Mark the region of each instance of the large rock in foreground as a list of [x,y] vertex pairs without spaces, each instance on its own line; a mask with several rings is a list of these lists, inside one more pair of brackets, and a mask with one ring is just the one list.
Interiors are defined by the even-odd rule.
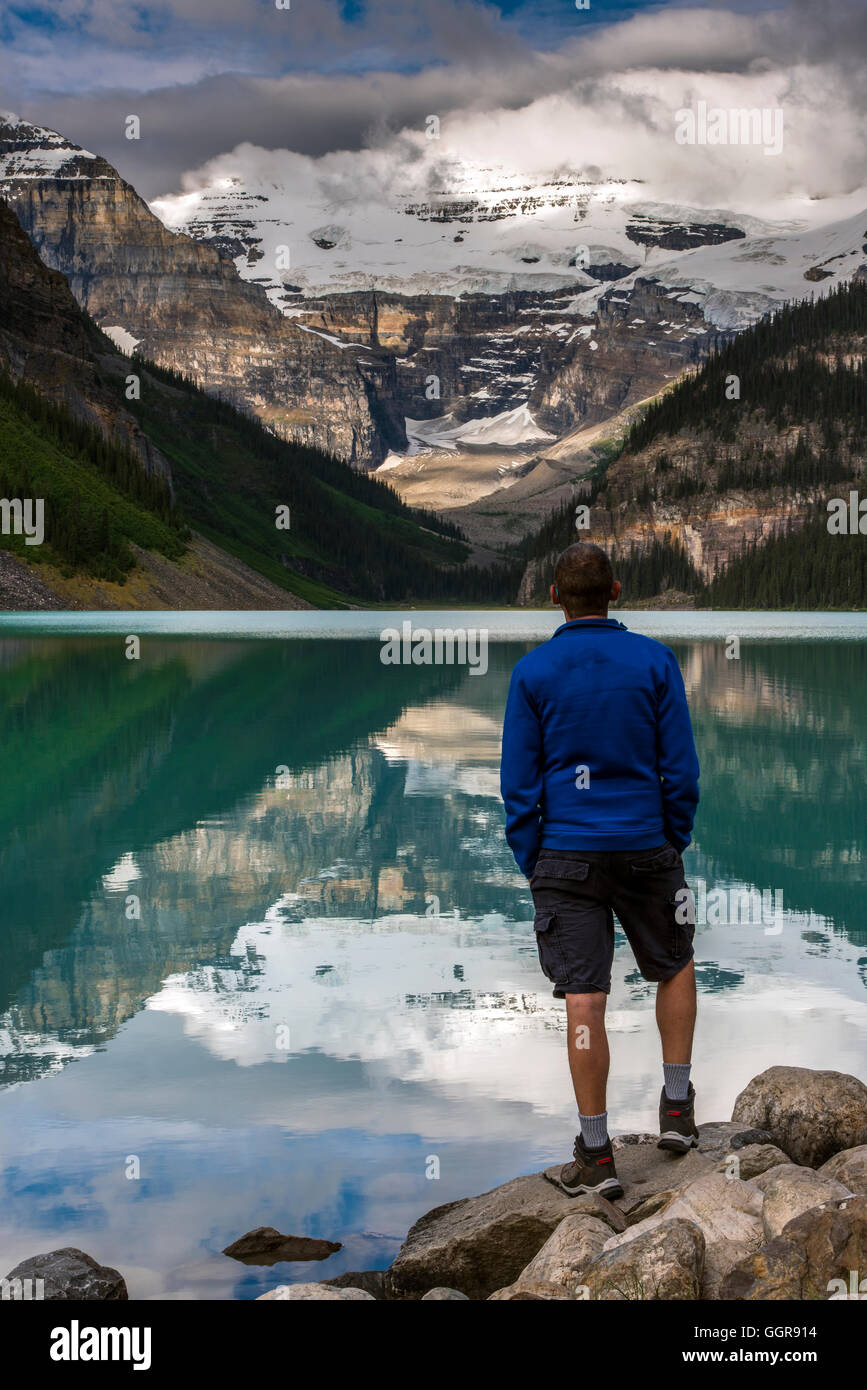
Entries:
[[724,1300],[753,1301],[824,1300],[848,1295],[853,1283],[857,1287],[867,1266],[867,1197],[858,1196],[825,1203],[807,1211],[788,1223],[781,1234],[738,1263],[723,1280],[719,1297]]
[[109,1301],[129,1299],[124,1278],[116,1269],[101,1265],[85,1252],[73,1247],[67,1247],[25,1259],[6,1276],[7,1285],[17,1280],[43,1280],[42,1298],[46,1301],[68,1300]]
[[767,1130],[773,1142],[798,1164],[817,1167],[841,1150],[867,1144],[867,1087],[854,1076],[833,1071],[777,1066],[768,1069],[752,1079],[736,1099],[732,1120]]
[[761,1210],[764,1239],[770,1240],[782,1234],[787,1225],[801,1214],[825,1203],[853,1195],[843,1184],[810,1168],[787,1164],[770,1169],[752,1181],[749,1186],[759,1189],[765,1195]]
[[413,1225],[388,1273],[392,1296],[403,1298],[418,1298],[434,1286],[454,1287],[471,1299],[487,1299],[490,1294],[514,1282],[564,1218],[581,1212],[594,1215],[612,1231],[622,1230],[626,1221],[613,1205],[598,1196],[570,1198],[538,1174],[518,1178],[479,1196],[444,1205],[429,1212]]
[[282,1285],[258,1297],[255,1301],[376,1301],[372,1294],[358,1288],[337,1288],[321,1283],[299,1283],[292,1285]]
[[375,1300],[380,1301],[388,1298],[388,1291],[386,1287],[387,1277],[387,1272],[383,1270],[375,1271],[355,1271],[347,1272],[329,1279],[318,1281],[331,1288],[352,1288],[361,1289],[369,1293]]
[[[657,1149],[657,1135],[630,1135],[618,1136],[613,1145],[618,1176],[624,1188],[624,1196],[614,1204],[631,1220],[633,1211],[660,1192],[674,1190],[714,1169],[721,1147],[716,1134],[711,1137],[706,1148],[702,1131],[702,1139],[698,1149],[694,1149],[683,1156]],[[708,1130],[717,1130],[722,1126],[708,1126]],[[738,1127],[725,1126],[736,1131]],[[555,1169],[545,1170],[552,1173]]]
[[675,1193],[660,1212],[629,1228],[625,1233],[608,1239],[605,1250],[623,1249],[649,1232],[677,1219],[691,1223],[701,1231],[705,1242],[705,1255],[700,1297],[711,1300],[717,1296],[722,1279],[750,1248],[758,1247],[763,1238],[761,1215],[763,1203],[761,1193],[750,1183],[726,1177],[714,1172],[701,1177]]
[[820,1173],[841,1182],[852,1192],[861,1195],[867,1195],[867,1144],[839,1152],[821,1166]]
[[691,1301],[701,1297],[706,1243],[701,1230],[691,1222],[683,1219],[666,1220],[632,1239],[626,1244],[603,1252],[586,1266],[581,1279],[582,1297],[595,1301]]
[[527,1267],[523,1270],[515,1284],[522,1286],[529,1284],[557,1284],[573,1291],[581,1282],[581,1274],[586,1265],[602,1251],[611,1234],[610,1226],[595,1215],[577,1213],[566,1215]]

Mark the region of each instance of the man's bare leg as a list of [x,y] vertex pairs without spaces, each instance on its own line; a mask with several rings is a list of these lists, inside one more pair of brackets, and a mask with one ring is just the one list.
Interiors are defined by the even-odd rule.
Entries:
[[546,1176],[571,1197],[590,1192],[598,1192],[614,1201],[623,1196],[623,1188],[618,1178],[607,1129],[606,1089],[609,1066],[609,1051],[605,1025],[606,995],[600,991],[589,994],[566,994],[568,1058],[579,1114],[581,1133],[576,1139],[573,1161]]
[[595,992],[588,994],[566,994],[566,1007],[568,1036],[567,1041],[569,1065],[579,1113],[585,1115],[600,1115],[607,1110],[606,1091],[610,1057],[605,1025],[606,993]]
[[694,963],[692,960],[671,979],[658,983],[656,999],[656,1018],[662,1043],[663,1062],[682,1064],[691,1062],[693,1038],[697,1009]]
[[660,1138],[657,1147],[677,1153],[684,1153],[700,1142],[694,1116],[695,1092],[689,1078],[696,1011],[696,993],[694,965],[692,961],[669,980],[659,983],[657,990],[656,1017],[662,1042],[664,1079],[659,1112]]

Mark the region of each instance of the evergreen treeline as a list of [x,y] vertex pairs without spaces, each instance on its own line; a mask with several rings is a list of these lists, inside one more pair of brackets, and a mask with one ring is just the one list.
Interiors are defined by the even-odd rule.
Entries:
[[696,595],[703,587],[701,578],[682,543],[667,534],[655,538],[648,547],[640,547],[634,544],[620,553],[615,549],[611,555],[615,576],[622,584],[622,596],[617,606],[629,607],[632,601],[656,596],[670,590]]
[[[278,584],[323,607],[351,598],[368,603],[446,599],[457,602],[512,603],[521,580],[518,561],[482,568],[465,563],[469,548],[459,528],[427,511],[408,507],[388,484],[356,470],[330,453],[280,438],[255,419],[222,400],[203,393],[190,379],[140,358],[141,400],[125,404],[136,414],[145,432],[170,460],[178,500],[191,525]],[[281,505],[290,509],[290,525],[278,530],[274,516]]]
[[70,573],[81,572],[120,583],[135,563],[129,541],[177,559],[184,552],[188,531],[163,479],[149,476],[133,452],[105,437],[97,427],[78,419],[65,407],[50,401],[25,382],[15,383],[0,367],[0,498],[43,503],[43,543],[31,546],[13,532],[0,536],[0,544],[33,562],[55,563]]
[[107,437],[97,425],[78,418],[66,407],[49,399],[26,381],[15,382],[0,364],[0,398],[13,402],[16,408],[38,427],[39,433],[72,457],[82,459],[110,480],[117,490],[143,505],[180,533],[187,531],[183,519],[173,503],[169,486],[164,478],[147,472],[138,456],[128,447]]
[[[582,538],[575,528],[575,506],[582,502],[616,512],[618,529],[634,521],[657,500],[678,500],[737,491],[800,490],[823,496],[863,476],[863,441],[867,432],[867,362],[862,348],[867,334],[867,281],[855,280],[821,298],[785,306],[714,352],[697,373],[685,378],[653,403],[628,431],[621,450],[625,457],[679,435],[701,442],[697,461],[673,459],[666,447],[655,453],[649,474],[636,485],[633,474],[621,478],[607,471],[613,459],[598,468],[522,547],[527,558],[552,562],[558,551]],[[768,543],[745,545],[741,554],[707,585],[695,570],[682,546],[667,536],[646,548],[611,554],[625,590],[624,599],[652,597],[667,587],[689,593],[698,603],[730,607],[856,607],[864,604],[864,538],[830,536],[824,511],[800,530],[790,524]],[[726,391],[732,377],[739,378],[740,399],[727,399]],[[537,582],[540,595],[547,581],[541,573]]]
[[829,534],[826,514],[821,514],[796,531],[789,522],[785,531],[761,546],[752,541],[699,596],[699,603],[719,608],[788,609],[862,609],[867,607],[867,545],[862,535]]
[[[867,419],[867,368],[860,350],[849,358],[846,351],[847,338],[863,340],[867,327],[867,281],[855,280],[835,288],[826,297],[787,305],[745,331],[713,353],[697,373],[683,379],[651,405],[626,433],[624,453],[637,453],[655,440],[688,431],[724,442],[735,442],[743,428],[745,413],[760,412],[777,430],[806,421],[817,423],[826,448],[835,449],[848,440],[862,438]],[[726,399],[727,379],[735,375],[739,379],[739,399]]]
[[255,456],[280,463],[291,453],[308,472],[344,493],[384,512],[408,518],[440,534],[463,541],[467,539],[460,527],[429,509],[409,507],[387,482],[358,470],[336,456],[319,448],[285,440],[268,430],[257,417],[246,413],[220,397],[206,394],[191,377],[178,371],[160,366],[136,353],[132,359],[153,376],[178,390],[204,397],[213,406],[212,417],[215,424],[230,424]]

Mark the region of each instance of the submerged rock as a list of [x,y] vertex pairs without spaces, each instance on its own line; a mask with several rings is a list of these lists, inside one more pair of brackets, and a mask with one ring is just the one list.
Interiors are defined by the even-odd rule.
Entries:
[[222,1253],[249,1265],[272,1265],[279,1262],[323,1260],[342,1248],[341,1243],[319,1239],[280,1234],[274,1227],[260,1227],[252,1230],[225,1248]]
[[74,1247],[66,1247],[31,1257],[19,1263],[4,1279],[7,1286],[18,1280],[42,1281],[40,1297],[46,1301],[71,1300],[127,1300],[129,1296],[124,1278],[115,1268],[101,1265],[88,1254]]
[[798,1164],[817,1167],[841,1150],[867,1144],[867,1087],[854,1076],[833,1071],[777,1066],[768,1069],[752,1079],[736,1099],[732,1119],[768,1130],[773,1142]]

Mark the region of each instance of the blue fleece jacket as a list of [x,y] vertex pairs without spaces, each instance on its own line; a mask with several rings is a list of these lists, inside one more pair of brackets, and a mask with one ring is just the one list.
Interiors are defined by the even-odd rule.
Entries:
[[568,850],[635,850],[657,846],[667,839],[680,850],[689,845],[698,795],[699,768],[682,677],[673,651],[655,640],[633,633],[615,619],[592,618],[567,621],[547,641],[519,660],[512,675],[504,722],[500,786],[506,810],[506,836],[521,871],[530,877],[541,847]]

